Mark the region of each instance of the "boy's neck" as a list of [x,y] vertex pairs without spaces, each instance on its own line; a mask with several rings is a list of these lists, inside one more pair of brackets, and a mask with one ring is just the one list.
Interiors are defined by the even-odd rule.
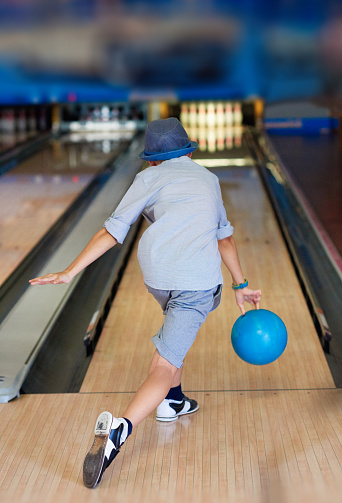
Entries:
[[[160,160],[156,161],[148,161],[150,166],[157,166],[163,163],[166,160]],[[192,154],[192,152],[185,155],[188,157],[191,158]]]

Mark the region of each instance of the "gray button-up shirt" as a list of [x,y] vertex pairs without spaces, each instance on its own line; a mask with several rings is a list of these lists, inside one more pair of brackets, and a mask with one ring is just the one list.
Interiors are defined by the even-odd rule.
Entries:
[[167,290],[208,290],[222,283],[221,260],[217,241],[231,235],[233,228],[227,218],[223,203],[218,177],[186,156],[165,161],[160,165],[150,167],[139,173],[114,212],[106,221],[104,225],[107,230],[118,242],[122,243],[131,225],[141,213],[150,224],[140,240],[138,251],[138,258],[145,283],[153,288]]

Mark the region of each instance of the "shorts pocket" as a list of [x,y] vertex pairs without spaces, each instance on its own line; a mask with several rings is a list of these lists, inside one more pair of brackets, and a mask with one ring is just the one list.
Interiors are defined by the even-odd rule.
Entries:
[[213,305],[211,311],[215,310],[219,305],[221,300],[222,286],[222,284],[218,285],[217,289],[214,294],[213,297]]

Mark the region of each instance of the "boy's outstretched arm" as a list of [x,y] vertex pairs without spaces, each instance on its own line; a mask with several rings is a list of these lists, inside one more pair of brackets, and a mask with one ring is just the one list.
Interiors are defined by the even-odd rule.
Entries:
[[86,267],[93,262],[111,248],[117,244],[116,239],[104,228],[103,228],[97,232],[82,251],[70,265],[62,272],[52,273],[36,278],[32,279],[28,282],[32,285],[59,284],[64,283],[69,283],[72,279],[75,276]]
[[[235,242],[232,236],[230,236],[218,241],[218,247],[223,262],[230,272],[233,280],[233,283],[237,285],[244,283],[245,279],[242,272]],[[252,290],[247,287],[241,289],[235,290],[236,300],[237,304],[244,316],[245,313],[244,302],[248,302],[258,310],[261,297],[261,290]]]

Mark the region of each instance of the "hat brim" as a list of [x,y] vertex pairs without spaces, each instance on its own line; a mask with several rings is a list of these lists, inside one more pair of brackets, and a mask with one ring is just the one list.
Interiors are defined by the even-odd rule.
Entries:
[[185,155],[192,152],[198,148],[198,143],[194,141],[190,141],[191,146],[177,150],[172,150],[174,151],[160,153],[152,154],[149,155],[144,152],[146,151],[141,152],[138,157],[144,160],[150,161],[161,160],[166,160]]

